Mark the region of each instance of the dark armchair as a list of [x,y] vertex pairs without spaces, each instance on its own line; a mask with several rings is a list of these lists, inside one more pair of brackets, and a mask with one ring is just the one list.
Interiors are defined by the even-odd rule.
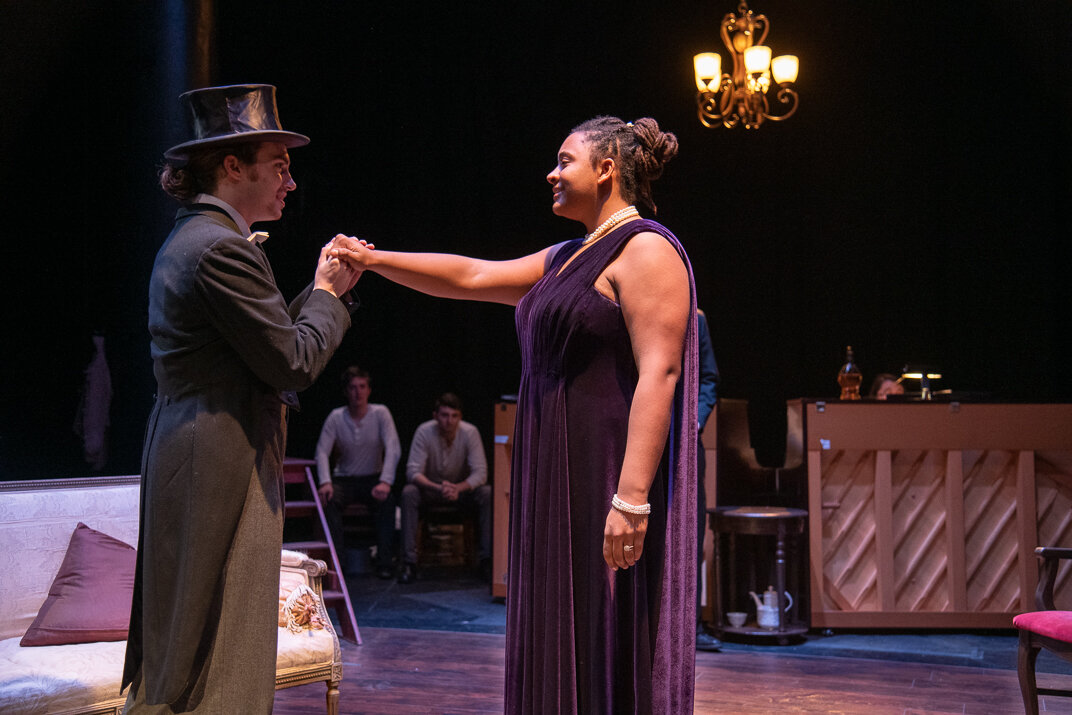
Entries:
[[1035,665],[1040,649],[1044,648],[1066,660],[1072,661],[1072,611],[1056,610],[1054,603],[1054,590],[1061,560],[1072,559],[1072,548],[1039,547],[1034,550],[1042,561],[1040,577],[1035,599],[1038,610],[1017,615],[1012,621],[1019,630],[1018,674],[1026,714],[1039,715],[1038,694],[1072,698],[1072,690],[1038,688],[1036,684]]

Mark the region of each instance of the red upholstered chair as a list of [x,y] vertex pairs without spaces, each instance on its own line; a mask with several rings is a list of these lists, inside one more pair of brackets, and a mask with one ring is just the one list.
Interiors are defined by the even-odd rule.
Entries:
[[1072,697],[1072,690],[1037,688],[1035,673],[1036,659],[1041,648],[1045,648],[1066,660],[1072,661],[1072,611],[1056,610],[1054,603],[1054,589],[1061,560],[1072,559],[1072,548],[1037,547],[1034,552],[1042,559],[1042,568],[1036,594],[1036,605],[1039,610],[1018,615],[1012,621],[1019,630],[1018,672],[1026,714],[1039,715],[1038,694],[1067,697]]

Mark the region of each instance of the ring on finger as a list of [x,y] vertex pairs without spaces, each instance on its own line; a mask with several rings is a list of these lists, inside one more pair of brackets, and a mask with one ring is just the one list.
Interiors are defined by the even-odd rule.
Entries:
[[623,551],[630,552],[634,550],[634,546],[632,545],[624,545],[623,547]]

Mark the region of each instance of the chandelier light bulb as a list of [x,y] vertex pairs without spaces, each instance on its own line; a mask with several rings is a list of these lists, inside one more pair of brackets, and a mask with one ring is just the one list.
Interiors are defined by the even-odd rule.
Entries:
[[716,53],[702,53],[694,56],[694,63],[697,87],[699,91],[718,92],[721,76],[721,57]]
[[758,45],[747,48],[744,53],[744,60],[746,71],[750,73],[757,73],[767,71],[770,65],[771,55],[771,48],[764,46]]
[[798,74],[798,58],[794,55],[782,55],[774,58],[771,62],[771,69],[775,82],[778,84],[790,83],[795,82]]

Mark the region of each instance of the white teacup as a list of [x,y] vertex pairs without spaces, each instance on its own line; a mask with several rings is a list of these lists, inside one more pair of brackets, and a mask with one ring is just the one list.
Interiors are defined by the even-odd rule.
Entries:
[[727,612],[726,617],[731,626],[736,627],[742,627],[746,621],[747,615],[745,612]]

